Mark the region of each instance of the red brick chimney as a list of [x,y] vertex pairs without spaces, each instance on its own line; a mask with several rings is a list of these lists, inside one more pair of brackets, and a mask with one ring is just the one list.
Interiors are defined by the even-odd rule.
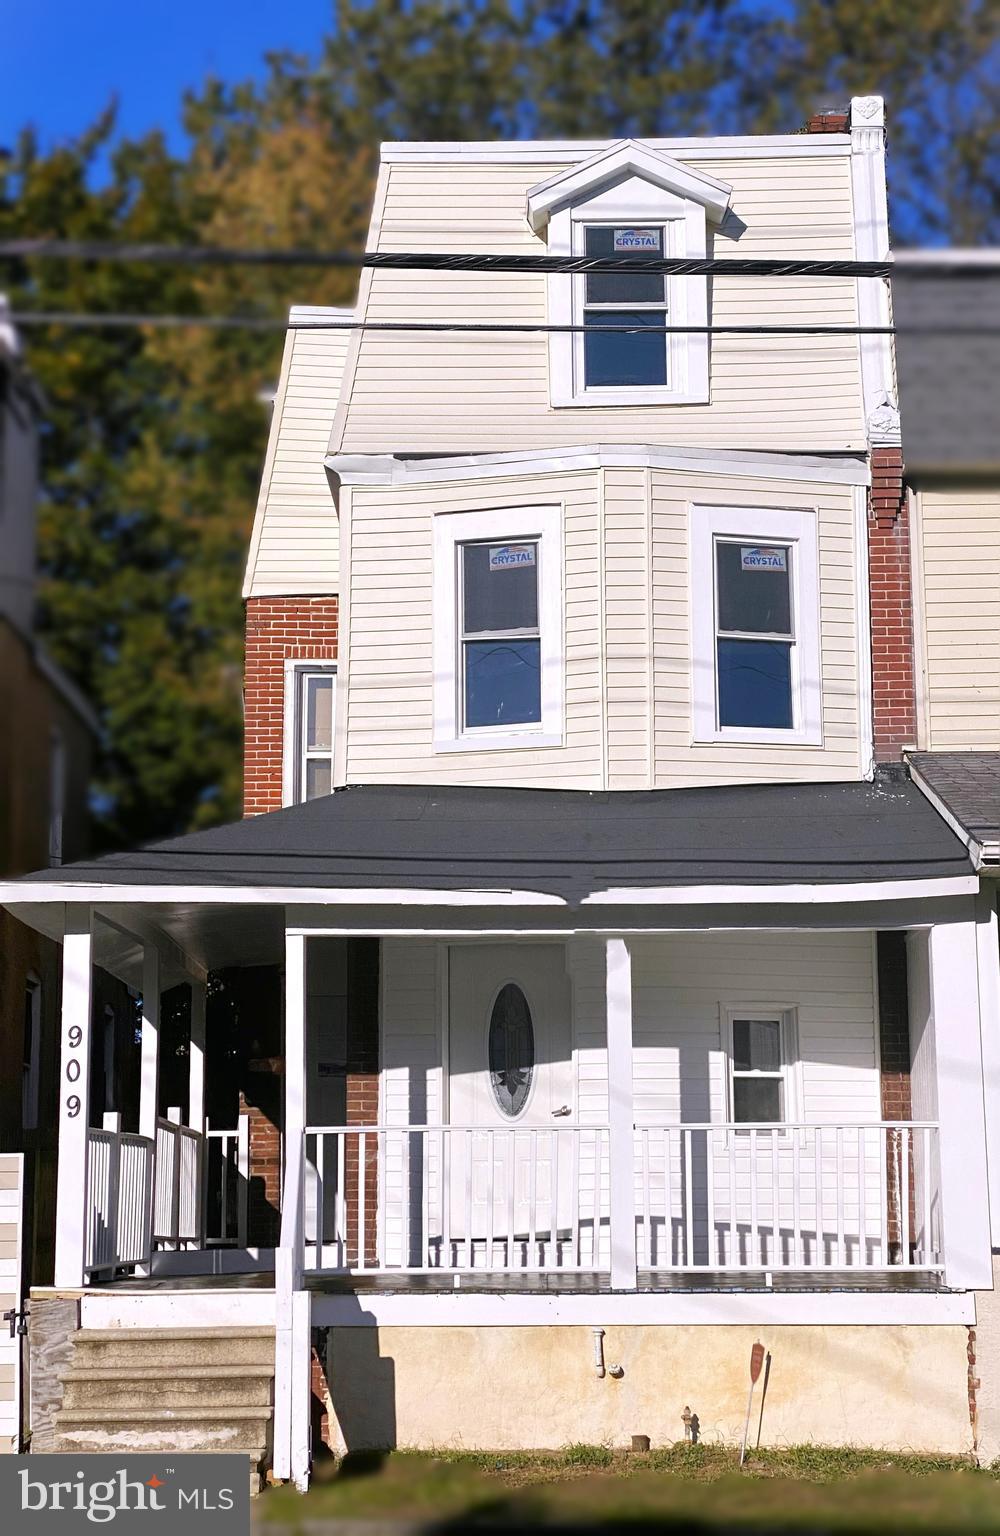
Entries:
[[809,133],[847,133],[849,128],[849,114],[847,109],[832,109],[826,108],[819,112],[815,113],[808,118],[804,130]]

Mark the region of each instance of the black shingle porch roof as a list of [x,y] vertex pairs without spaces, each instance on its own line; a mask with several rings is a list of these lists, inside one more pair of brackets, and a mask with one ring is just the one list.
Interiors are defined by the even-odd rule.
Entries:
[[881,778],[872,783],[729,786],[633,792],[599,792],[480,787],[369,785],[345,787],[321,799],[149,846],[26,876],[25,881],[177,886],[537,891],[575,902],[593,891],[622,887],[869,882],[969,875],[973,870],[965,847],[916,787],[905,779]]

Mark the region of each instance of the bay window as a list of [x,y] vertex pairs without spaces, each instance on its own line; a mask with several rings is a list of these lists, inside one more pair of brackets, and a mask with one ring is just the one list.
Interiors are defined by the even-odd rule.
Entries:
[[434,744],[437,751],[477,750],[562,744],[562,680],[561,521],[559,508],[544,507],[441,514],[435,517],[433,611],[435,699]]

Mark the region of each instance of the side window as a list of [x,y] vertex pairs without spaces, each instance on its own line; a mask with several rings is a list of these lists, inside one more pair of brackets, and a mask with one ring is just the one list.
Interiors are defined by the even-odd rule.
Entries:
[[541,723],[541,648],[538,595],[538,541],[501,541],[460,545],[461,668],[463,725],[466,730]]
[[38,1127],[41,1043],[42,999],[42,986],[38,977],[28,976],[25,985],[23,1004],[22,1079],[22,1129],[33,1130]]
[[810,511],[693,507],[691,576],[693,724],[695,742],[738,741],[798,745],[822,745],[822,691],[816,514]]
[[563,652],[561,511],[558,506],[439,514],[434,521],[433,625],[434,747],[436,751],[481,751],[563,745]]
[[63,860],[63,832],[65,811],[67,770],[65,741],[62,732],[55,727],[50,736],[49,777],[49,863],[53,866],[61,865]]
[[796,1060],[794,1017],[786,1010],[755,1009],[733,1011],[728,1020],[729,1050],[729,1081],[731,1116],[735,1124],[764,1125],[784,1123],[796,1117],[794,1072]]
[[333,764],[336,687],[336,666],[332,663],[297,661],[288,664],[286,676],[284,803],[296,803],[330,794],[333,787]]

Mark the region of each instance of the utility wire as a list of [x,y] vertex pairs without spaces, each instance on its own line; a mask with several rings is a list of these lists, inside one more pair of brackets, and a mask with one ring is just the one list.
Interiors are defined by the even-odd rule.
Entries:
[[853,337],[869,335],[985,336],[1000,334],[1000,327],[939,325],[929,326],[745,325],[719,326],[674,325],[642,326],[626,323],[559,324],[503,322],[449,322],[277,319],[255,316],[239,316],[43,311],[12,312],[8,318],[16,328],[49,325],[73,328],[108,328],[149,327],[162,329],[203,328],[279,332],[290,330],[315,331],[371,331],[375,332],[503,334],[594,334],[652,335],[693,334],[713,336],[813,336]]
[[[309,266],[469,272],[602,273],[659,273],[679,276],[712,275],[778,277],[817,277],[884,278],[893,275],[895,261],[741,259],[667,257],[638,254],[579,256],[449,252],[323,251],[300,249],[256,249],[149,243],[126,243],[38,238],[0,240],[0,259],[48,258],[89,261],[189,265]],[[936,262],[932,256],[907,269],[911,275],[923,277],[985,276],[1000,266],[1000,254],[994,262],[984,261],[982,252],[976,252]]]

